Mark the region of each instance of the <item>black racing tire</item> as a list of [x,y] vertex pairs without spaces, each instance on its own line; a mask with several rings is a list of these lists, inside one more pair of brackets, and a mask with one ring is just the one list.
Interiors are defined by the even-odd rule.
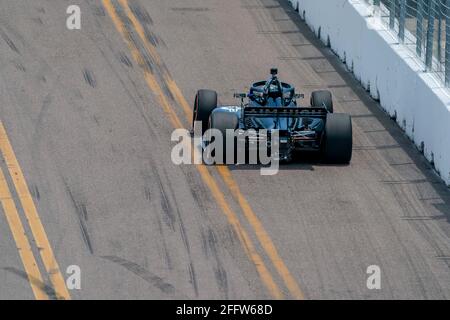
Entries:
[[202,134],[208,129],[209,118],[212,112],[217,106],[217,92],[212,90],[208,90],[202,89],[197,92],[195,99],[193,114],[193,129],[194,127],[194,122],[198,121],[202,122]]
[[311,98],[311,106],[314,107],[323,107],[325,106],[329,113],[333,113],[334,112],[332,95],[330,91],[326,90],[321,90],[323,91],[316,91],[312,93]]
[[338,114],[328,114],[326,120],[323,145],[323,155],[326,163],[335,164],[349,164],[351,160],[353,143],[352,138],[352,126],[351,117],[346,114]]
[[209,127],[209,129],[216,129],[220,131],[222,135],[223,139],[222,159],[217,159],[220,160],[215,163],[218,164],[234,164],[235,162],[237,149],[236,148],[236,140],[234,140],[234,159],[231,159],[233,163],[227,163],[226,153],[227,143],[227,130],[230,129],[234,131],[238,128],[239,120],[237,114],[217,109],[211,113]]

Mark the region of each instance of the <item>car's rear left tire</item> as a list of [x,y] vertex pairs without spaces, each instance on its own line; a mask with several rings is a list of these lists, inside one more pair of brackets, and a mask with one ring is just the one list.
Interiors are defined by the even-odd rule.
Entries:
[[217,106],[217,92],[212,90],[208,90],[202,89],[197,92],[195,99],[193,114],[193,128],[196,121],[202,122],[202,134],[208,129],[209,118],[212,112]]
[[352,136],[352,128],[351,117],[346,114],[338,114],[328,114],[327,116],[324,135],[323,155],[326,163],[335,164],[346,164],[350,163],[352,156],[352,149],[353,145]]
[[[238,116],[234,113],[229,112],[218,109],[215,109],[211,114],[210,118],[209,129],[215,129],[221,132],[223,145],[220,151],[221,151],[222,159],[218,159],[219,160],[218,164],[234,164],[237,156],[236,140],[235,138],[229,143],[233,143],[232,146],[234,150],[234,156],[232,160],[227,158],[227,130],[231,130],[235,131],[238,127],[239,121]],[[216,159],[217,161],[218,155],[219,154],[215,153]],[[229,160],[233,163],[228,163],[227,159]]]

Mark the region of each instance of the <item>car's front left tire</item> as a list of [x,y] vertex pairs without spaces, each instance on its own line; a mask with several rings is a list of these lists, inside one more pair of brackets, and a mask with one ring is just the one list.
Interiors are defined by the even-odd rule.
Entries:
[[202,126],[202,135],[208,128],[209,118],[212,112],[217,106],[217,91],[202,89],[197,92],[195,99],[193,114],[193,128],[196,121],[201,122]]

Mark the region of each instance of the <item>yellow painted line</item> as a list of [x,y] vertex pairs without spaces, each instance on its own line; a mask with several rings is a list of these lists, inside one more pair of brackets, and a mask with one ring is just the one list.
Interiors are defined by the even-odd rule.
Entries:
[[[304,295],[296,281],[279,255],[277,250],[273,242],[255,213],[245,198],[237,184],[233,178],[229,169],[225,166],[218,166],[217,168],[225,183],[231,191],[233,195],[238,202],[246,218],[254,230],[261,245],[266,252],[283,281],[292,295],[297,299],[304,299]],[[147,39],[145,35],[144,29],[128,6],[128,0],[118,0],[124,8],[126,13],[144,44],[145,48],[149,51],[156,61],[161,61],[156,49]],[[190,107],[176,83],[168,74],[164,74],[164,79],[169,89],[177,102],[182,108],[188,121],[192,115],[192,111]]]
[[2,122],[0,120],[0,149],[4,158],[17,193],[35,241],[36,245],[39,249],[43,264],[49,276],[51,282],[54,288],[57,299],[70,299],[70,295],[67,289],[64,279],[62,275],[40,218],[28,188],[25,178],[17,160],[10,142],[8,138]]
[[[283,295],[263,261],[247,233],[240,223],[236,213],[231,209],[226,200],[218,185],[205,166],[196,166],[203,180],[210,190],[214,198],[224,213],[227,219],[234,229],[246,252],[251,260],[254,264],[263,282],[273,297],[277,299],[282,299]],[[163,107],[164,111],[171,115],[171,122],[174,128],[183,128],[181,122],[164,95],[163,91],[154,77],[148,70],[144,69],[145,78],[150,89],[155,93]],[[116,11],[110,0],[102,0],[104,6],[111,18],[115,26],[119,32],[124,38],[129,47],[136,62],[140,63],[143,59],[138,50],[130,39],[125,27],[123,23],[118,16]]]
[[[119,2],[133,25],[140,38],[146,38],[145,33],[145,31],[141,24],[139,23],[136,17],[132,12],[129,6],[127,1],[121,0],[119,0]],[[150,46],[146,43],[144,43],[145,48],[148,52],[155,63],[160,64],[161,60],[156,50],[152,45]]]
[[169,77],[165,79],[167,86],[171,92],[175,99],[182,108],[185,114],[187,120],[193,119],[192,118],[192,110],[191,108],[184,97],[181,91],[177,85],[174,80]]
[[222,209],[228,219],[229,222],[233,227],[237,233],[241,235],[241,240],[250,258],[255,265],[261,278],[270,292],[271,292],[274,298],[278,299],[282,299],[283,295],[281,291],[274,281],[272,276],[268,270],[259,254],[257,252],[249,236],[240,223],[236,214],[230,207],[227,202],[223,193],[205,166],[202,165],[197,167],[205,183],[211,191],[216,201]]
[[[150,43],[145,35],[145,31],[142,25],[138,20],[135,15],[130,8],[127,0],[119,0],[119,2],[124,9],[126,14],[143,43],[145,48],[153,59],[155,63],[161,66],[161,59],[154,45]],[[174,97],[181,105],[188,121],[192,116],[192,111],[189,105],[184,98],[180,90],[176,84],[167,72],[165,68],[160,68],[163,73],[163,78]]]
[[2,169],[0,167],[0,200],[8,223],[17,247],[21,259],[30,284],[35,297],[38,300],[48,300],[49,298],[44,289],[44,282],[39,269],[21,221],[15,204],[8,186]]
[[143,57],[133,43],[130,35],[123,24],[115,10],[111,2],[109,1],[103,1],[103,5],[108,12],[116,28],[125,40],[132,54],[133,58],[139,65],[143,66],[144,73],[144,77],[148,86],[153,92],[156,96],[164,111],[167,115],[172,125],[176,128],[182,128],[183,125],[177,116],[173,111],[163,91],[159,85],[155,77],[151,73],[145,66]]
[[297,299],[304,299],[304,295],[293,276],[291,274],[283,261],[270,237],[262,224],[241,192],[239,187],[233,178],[229,169],[223,166],[217,166],[218,170],[224,181],[230,189],[233,195],[237,200],[245,215],[250,224],[254,227],[257,238],[272,262],[280,276],[293,296]]

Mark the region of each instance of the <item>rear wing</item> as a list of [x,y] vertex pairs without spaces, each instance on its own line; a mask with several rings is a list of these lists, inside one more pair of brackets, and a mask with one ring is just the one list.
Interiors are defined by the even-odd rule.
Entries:
[[304,117],[325,118],[328,112],[326,108],[320,107],[265,107],[259,106],[255,107],[244,107],[244,118],[249,117],[256,117],[260,118],[269,117],[279,117],[300,118]]

